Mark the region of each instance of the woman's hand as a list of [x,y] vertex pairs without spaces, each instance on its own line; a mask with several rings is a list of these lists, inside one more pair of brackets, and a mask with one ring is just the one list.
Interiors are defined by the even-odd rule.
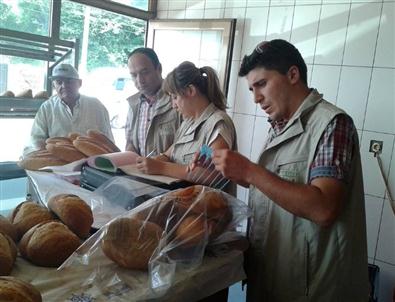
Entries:
[[139,171],[146,174],[162,174],[161,172],[162,164],[160,160],[152,159],[154,158],[142,157],[138,157],[136,161],[136,165]]

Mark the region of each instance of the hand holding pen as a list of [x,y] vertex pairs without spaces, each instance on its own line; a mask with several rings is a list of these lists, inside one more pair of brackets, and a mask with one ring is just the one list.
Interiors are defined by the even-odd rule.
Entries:
[[148,174],[160,174],[160,161],[153,158],[151,157],[156,154],[156,149],[153,149],[146,157],[139,156],[136,160],[136,165],[138,170],[143,173]]

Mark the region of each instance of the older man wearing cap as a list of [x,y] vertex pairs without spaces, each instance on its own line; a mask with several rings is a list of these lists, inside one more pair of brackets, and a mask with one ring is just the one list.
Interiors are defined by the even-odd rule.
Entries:
[[71,132],[86,134],[89,129],[99,130],[112,140],[113,140],[108,112],[104,105],[96,98],[86,96],[79,93],[82,82],[76,69],[71,64],[60,64],[55,67],[52,74],[53,86],[57,93],[41,105],[35,117],[31,132],[31,145],[25,149],[25,154],[33,149],[42,149],[45,144],[45,140],[50,137],[61,136],[66,136]]

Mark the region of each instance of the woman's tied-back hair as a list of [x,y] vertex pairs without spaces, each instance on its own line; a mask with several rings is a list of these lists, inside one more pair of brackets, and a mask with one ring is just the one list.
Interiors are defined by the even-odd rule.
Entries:
[[162,85],[164,92],[171,94],[179,94],[183,95],[186,89],[190,85],[194,85],[198,89],[200,93],[206,96],[208,100],[221,110],[226,110],[226,102],[225,97],[220,88],[219,80],[215,71],[212,67],[206,66],[198,68],[191,62],[185,61],[168,74]]
[[252,70],[257,67],[262,67],[268,70],[274,70],[284,75],[287,73],[291,66],[296,66],[299,70],[301,80],[307,85],[307,67],[304,60],[296,47],[287,41],[279,39],[268,41],[264,41],[258,44],[252,53],[249,55],[244,56],[239,72],[239,76],[245,76]]

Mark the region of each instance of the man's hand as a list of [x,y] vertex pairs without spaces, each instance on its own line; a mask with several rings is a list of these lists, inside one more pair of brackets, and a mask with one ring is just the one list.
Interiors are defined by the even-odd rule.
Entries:
[[254,164],[244,156],[237,152],[226,149],[219,150],[215,150],[213,153],[212,162],[214,163],[216,170],[220,171],[225,177],[242,186],[247,187],[250,185],[249,176],[249,172],[250,173]]

